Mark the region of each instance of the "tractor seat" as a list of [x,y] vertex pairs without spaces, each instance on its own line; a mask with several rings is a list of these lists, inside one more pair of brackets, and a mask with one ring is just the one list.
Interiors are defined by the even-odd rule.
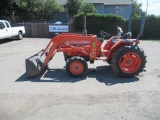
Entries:
[[130,32],[128,32],[124,34],[121,38],[122,39],[128,39],[132,38],[132,33]]

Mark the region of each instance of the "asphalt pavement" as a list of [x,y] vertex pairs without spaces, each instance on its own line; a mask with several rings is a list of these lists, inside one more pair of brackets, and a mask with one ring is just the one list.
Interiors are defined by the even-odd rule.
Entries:
[[25,72],[25,59],[37,53],[46,47],[50,40],[51,39],[39,38],[25,38],[22,40],[1,40],[0,43],[0,104],[0,120],[86,120],[84,119],[91,120],[160,120],[160,42],[152,41],[141,41],[139,46],[143,48],[147,56],[146,72],[139,73],[141,74],[133,78],[118,78],[112,71],[110,65],[102,61],[97,61],[93,64],[88,63],[89,69],[84,77],[80,78],[71,78],[66,71],[64,58],[62,53],[57,53],[48,65],[49,68],[44,70],[42,73],[35,77],[26,79]]

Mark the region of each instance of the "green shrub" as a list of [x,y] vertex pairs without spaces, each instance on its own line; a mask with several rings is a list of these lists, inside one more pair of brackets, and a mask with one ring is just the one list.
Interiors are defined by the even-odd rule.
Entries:
[[[121,16],[110,14],[109,15],[105,14],[100,14],[88,13],[86,14],[87,20],[87,28],[88,34],[95,34],[99,36],[99,31],[101,30],[106,31],[106,32],[111,34],[112,35],[116,35],[117,26],[123,27],[122,28],[124,32],[128,32],[128,21],[130,20],[124,20]],[[147,16],[146,19],[144,30],[144,33],[141,39],[160,39],[160,32],[159,34],[160,28],[160,16],[155,17],[157,16],[149,15],[151,16]],[[83,19],[84,13],[79,13],[81,14],[76,15],[73,23],[74,31],[75,32],[81,32],[83,31],[83,27],[84,21]],[[135,17],[132,21],[131,32],[132,30],[132,37],[135,38],[136,38],[140,30],[140,28],[141,18],[137,18],[136,20]]]
[[[112,34],[116,34],[117,25],[118,26],[119,26],[124,23],[124,21],[121,16],[116,15],[108,14],[110,15],[102,14],[98,14],[88,13],[86,14],[87,20],[87,30],[89,34],[95,34],[99,35],[99,31],[102,30]],[[74,20],[74,30],[75,32],[79,32],[83,31],[83,23],[84,25],[83,15],[85,14],[81,13],[77,15]]]

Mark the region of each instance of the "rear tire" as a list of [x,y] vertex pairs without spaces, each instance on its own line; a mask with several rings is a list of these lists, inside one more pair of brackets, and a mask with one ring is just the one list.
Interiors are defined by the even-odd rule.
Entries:
[[87,63],[83,58],[79,57],[73,57],[69,59],[68,59],[66,63],[66,69],[70,76],[75,77],[81,77],[85,74],[88,69],[88,67]]
[[113,71],[117,76],[124,77],[133,77],[137,75],[141,72],[142,72],[145,67],[146,61],[147,63],[146,58],[146,56],[143,50],[137,46],[125,46],[121,48],[116,51],[113,55],[111,62],[111,66],[113,70]]
[[23,39],[23,35],[22,32],[19,32],[17,38],[18,40],[22,40]]

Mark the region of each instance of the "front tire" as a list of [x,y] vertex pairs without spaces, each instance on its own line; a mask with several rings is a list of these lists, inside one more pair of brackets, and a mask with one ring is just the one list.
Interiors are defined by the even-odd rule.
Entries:
[[124,77],[133,77],[137,75],[141,72],[142,72],[145,67],[146,61],[146,56],[144,52],[141,47],[135,46],[125,46],[121,48],[116,51],[113,55],[111,62],[111,66],[113,70],[113,71],[117,76]]
[[73,57],[69,59],[68,59],[66,63],[66,69],[70,76],[75,77],[82,77],[86,72],[88,68],[87,62],[81,57]]

